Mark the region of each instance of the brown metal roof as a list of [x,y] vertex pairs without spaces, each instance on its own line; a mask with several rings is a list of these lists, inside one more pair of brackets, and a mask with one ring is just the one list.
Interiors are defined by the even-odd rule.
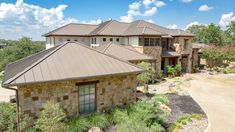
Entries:
[[142,72],[143,70],[132,64],[117,58],[100,52],[96,50],[90,48],[84,45],[72,42],[68,42],[61,45],[44,51],[40,53],[33,55],[11,64],[7,65],[5,72],[4,78],[3,85],[8,86],[13,86],[23,84],[44,82],[64,80],[78,79],[85,78],[103,76],[119,74],[138,73]]
[[172,50],[167,50],[169,51],[162,51],[162,55],[160,56],[165,57],[179,57],[181,55],[176,52]]
[[81,24],[71,23],[69,24],[68,24],[59,28],[56,29],[50,32],[43,35],[44,36],[57,35],[59,35],[64,36],[62,35],[69,36],[69,35],[76,36],[86,36],[88,35],[99,26],[97,25],[85,24]]
[[119,45],[111,43],[109,44],[105,44],[98,47],[96,49],[106,54],[108,54],[127,61],[145,60],[154,60],[154,58],[153,57],[142,54],[135,50],[133,47],[129,46],[128,47],[126,46]]
[[110,35],[123,36],[142,35],[149,35],[168,36],[194,36],[194,35],[183,30],[175,29],[170,29],[151,23],[141,20],[134,21],[130,23],[118,22],[120,21],[113,20],[109,20],[98,25],[82,24],[69,24],[45,34],[44,36],[57,35],[71,35],[75,36],[84,35],[90,36],[97,35]]

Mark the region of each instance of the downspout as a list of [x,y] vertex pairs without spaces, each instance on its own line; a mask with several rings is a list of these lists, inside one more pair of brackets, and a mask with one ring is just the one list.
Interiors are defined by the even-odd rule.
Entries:
[[20,125],[19,122],[20,124],[19,110],[19,101],[18,96],[19,98],[18,93],[18,89],[10,88],[12,87],[2,85],[2,87],[6,89],[13,90],[16,92],[16,101],[17,107],[16,105],[17,111],[17,131],[20,132]]

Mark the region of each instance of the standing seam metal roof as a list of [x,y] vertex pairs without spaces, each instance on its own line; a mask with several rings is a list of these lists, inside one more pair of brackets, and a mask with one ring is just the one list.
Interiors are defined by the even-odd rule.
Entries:
[[[29,57],[23,59],[19,61],[8,65],[5,71],[3,85],[8,86],[13,86],[23,84],[44,82],[64,80],[78,79],[85,78],[103,76],[119,74],[138,73],[142,72],[142,69],[132,64],[122,60],[109,55],[107,55],[83,45],[77,43],[71,42],[66,42],[66,43],[52,49],[46,50],[42,52]],[[23,63],[27,63],[26,67]],[[19,68],[20,70],[13,70]]]

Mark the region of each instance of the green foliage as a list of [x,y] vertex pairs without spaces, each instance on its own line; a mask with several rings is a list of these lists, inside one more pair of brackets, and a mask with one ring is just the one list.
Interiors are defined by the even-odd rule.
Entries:
[[137,79],[141,82],[145,84],[149,83],[150,81],[154,79],[155,74],[155,70],[154,69],[151,65],[151,64],[146,62],[142,62],[137,65],[146,71],[144,71],[144,72],[137,76]]
[[90,125],[86,118],[82,117],[78,117],[73,119],[67,123],[68,125],[68,127],[69,131],[76,132],[82,132],[88,130],[88,129]]
[[222,47],[212,47],[204,50],[202,56],[203,58],[207,60],[208,64],[209,67],[211,68],[216,66],[220,66],[224,63],[228,63],[232,61],[235,61],[235,47],[229,46],[224,46]]
[[183,125],[184,125],[188,122],[193,120],[192,119],[202,120],[200,119],[204,118],[204,115],[200,114],[192,114],[190,115],[189,115],[181,117],[174,122],[169,128],[169,132],[177,132],[181,127],[182,129]]
[[181,66],[178,64],[175,66],[168,65],[167,67],[167,71],[168,75],[172,76],[170,77],[175,77],[177,73],[179,73],[181,70]]
[[9,41],[11,42],[7,44],[8,46],[2,50],[0,50],[0,71],[2,71],[6,65],[7,64],[15,61],[30,55],[38,52],[44,49],[45,49],[45,44],[42,42],[36,41],[38,42],[34,42],[29,38],[24,37],[16,41]]
[[235,21],[231,21],[231,23],[227,26],[225,30],[223,30],[218,26],[214,24],[213,23],[206,26],[204,25],[193,25],[188,28],[187,31],[192,33],[196,35],[194,39],[194,42],[200,43],[204,43],[214,45],[220,46],[225,45],[235,45]]
[[235,69],[224,69],[223,72],[224,74],[235,73]]
[[88,123],[89,121],[90,128],[93,127],[98,127],[102,129],[106,128],[108,125],[109,124],[105,114],[103,113],[96,113],[91,115],[90,114],[87,118]]
[[65,116],[65,114],[58,104],[53,101],[48,101],[45,106],[43,111],[42,111],[40,116],[38,120],[37,120],[35,124],[35,128],[42,131],[50,131],[48,132],[55,131],[65,131],[66,127],[64,123],[62,121],[64,120]]
[[163,112],[160,108],[160,102],[164,104],[168,102],[167,97],[164,95],[157,95],[148,101],[146,100],[140,101],[133,105],[131,105],[125,109],[121,110],[120,109],[116,109],[110,113],[110,120],[112,120],[117,126],[118,131],[122,131],[126,130],[133,131],[164,131],[164,129],[161,124],[164,124],[166,120],[167,114]]
[[3,73],[5,72],[1,71],[0,72],[0,82],[1,84],[3,77]]
[[16,108],[14,104],[6,103],[0,103],[0,131],[2,132],[7,131],[12,132],[17,130],[17,119]]

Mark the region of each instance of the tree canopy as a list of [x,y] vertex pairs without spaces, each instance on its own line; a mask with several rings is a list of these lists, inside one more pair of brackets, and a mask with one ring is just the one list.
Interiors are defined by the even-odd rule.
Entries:
[[194,42],[200,43],[204,43],[214,45],[220,46],[225,45],[235,45],[235,21],[232,21],[225,29],[221,29],[221,27],[212,23],[206,26],[207,25],[193,25],[188,28],[187,31],[192,33],[196,35],[194,39]]
[[[7,45],[8,46],[0,50],[0,71],[2,71],[7,64],[15,61],[30,55],[38,52],[46,48],[44,42],[40,41],[32,41],[30,38],[24,37],[16,41],[8,41],[4,40],[4,41]],[[2,41],[3,43],[3,40]]]

